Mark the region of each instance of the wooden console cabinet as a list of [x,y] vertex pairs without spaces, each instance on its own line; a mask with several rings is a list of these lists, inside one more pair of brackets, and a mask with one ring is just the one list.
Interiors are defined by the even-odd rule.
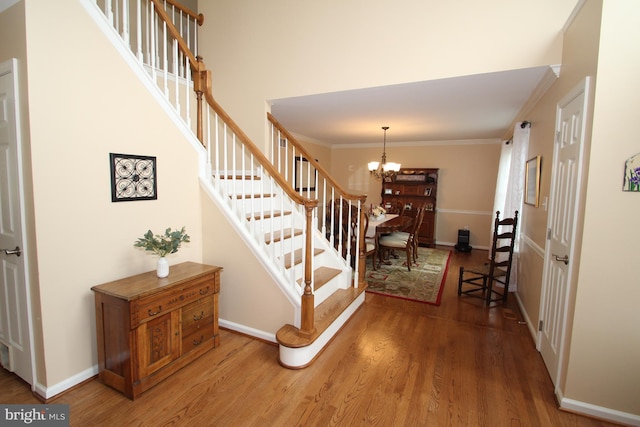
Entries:
[[161,278],[153,271],[92,287],[95,297],[99,377],[102,382],[121,392],[132,400],[209,350],[219,345],[218,318],[218,301],[221,267],[186,262],[171,267],[169,277]]
[[431,247],[435,246],[435,229],[438,176],[439,169],[431,168],[403,168],[391,179],[382,183],[382,205],[389,213],[398,213],[403,210],[403,214],[415,217],[418,207],[424,204],[426,209],[423,221],[418,234],[419,244]]

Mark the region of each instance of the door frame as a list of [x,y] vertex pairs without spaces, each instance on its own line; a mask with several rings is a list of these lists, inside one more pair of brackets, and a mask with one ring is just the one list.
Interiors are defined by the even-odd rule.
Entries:
[[[578,217],[582,206],[584,191],[586,187],[583,179],[585,172],[585,157],[588,141],[586,134],[589,103],[591,78],[587,76],[556,103],[556,117],[550,191],[553,192],[558,170],[558,137],[562,123],[561,116],[563,109],[574,99],[582,94],[584,96],[583,103],[582,139],[580,148],[576,196],[573,212],[573,228],[569,256],[570,262],[567,275],[567,288],[563,299],[560,303],[563,307],[560,344],[560,348],[558,352],[557,370],[556,375],[552,380],[556,396],[560,396],[561,390],[559,384],[563,374],[564,363],[567,355],[567,343],[570,301],[575,293],[577,268],[576,249],[577,232],[581,229],[578,226]],[[550,229],[548,225],[547,230],[547,237],[545,241],[545,249],[540,303],[539,308],[539,322],[546,321],[543,317],[550,296],[548,286],[551,263],[555,262],[552,258],[550,247]],[[547,216],[547,224],[550,224],[557,208],[554,202],[554,195],[550,193],[549,198],[551,202]],[[539,326],[536,338],[536,350],[541,351],[543,334]]]
[[15,125],[15,134],[12,136],[15,138],[17,163],[17,190],[18,204],[20,211],[18,221],[20,221],[20,237],[21,256],[23,256],[23,272],[25,291],[25,305],[27,325],[24,325],[28,336],[27,342],[29,346],[30,362],[30,377],[29,382],[32,391],[36,391],[37,377],[36,356],[34,352],[35,347],[33,321],[33,317],[30,270],[30,247],[27,230],[24,175],[24,161],[23,144],[21,118],[21,107],[18,60],[15,57],[7,60],[0,62],[0,75],[11,75],[13,94],[13,110]]

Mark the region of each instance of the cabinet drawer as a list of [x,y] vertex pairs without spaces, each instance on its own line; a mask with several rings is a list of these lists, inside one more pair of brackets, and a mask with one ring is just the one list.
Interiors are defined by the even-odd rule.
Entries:
[[218,275],[210,274],[198,278],[183,287],[177,286],[173,290],[156,295],[152,295],[145,297],[133,302],[131,316],[131,330],[141,323],[157,317],[163,314],[202,298],[219,290],[219,279]]
[[210,317],[208,322],[199,322],[196,329],[194,325],[187,331],[183,330],[182,347],[182,355],[197,347],[208,344],[212,346],[214,335],[214,326],[213,319]]
[[213,297],[210,296],[197,301],[186,306],[182,310],[182,326],[183,332],[193,326],[198,327],[198,324],[203,322],[212,321],[214,313],[213,301]]

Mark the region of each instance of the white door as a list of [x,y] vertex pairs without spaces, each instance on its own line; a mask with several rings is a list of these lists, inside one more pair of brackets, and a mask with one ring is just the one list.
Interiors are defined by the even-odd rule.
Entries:
[[16,373],[33,387],[34,381],[34,365],[32,357],[32,340],[30,298],[27,285],[26,263],[24,249],[23,216],[21,186],[21,147],[19,143],[19,130],[18,121],[19,115],[17,91],[17,61],[11,60],[0,63],[0,219],[0,352],[3,367]]
[[557,108],[556,125],[556,139],[554,148],[550,196],[551,202],[548,217],[549,226],[544,268],[538,346],[553,382],[557,386],[563,355],[563,346],[566,329],[567,299],[574,269],[573,259],[574,253],[574,242],[582,178],[586,108],[589,77],[581,85],[560,101]]

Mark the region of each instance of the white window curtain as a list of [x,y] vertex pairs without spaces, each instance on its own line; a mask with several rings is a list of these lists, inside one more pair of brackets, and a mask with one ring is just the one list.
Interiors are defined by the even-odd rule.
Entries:
[[[529,124],[525,122],[519,122],[515,125],[512,141],[508,144],[504,143],[502,147],[494,204],[494,213],[500,210],[500,218],[512,217],[517,209],[519,213],[519,221],[514,251],[509,288],[509,292],[515,292],[517,288],[517,276],[519,252],[519,240],[524,193],[525,166],[529,143]],[[492,239],[493,233],[493,220],[490,231]]]

